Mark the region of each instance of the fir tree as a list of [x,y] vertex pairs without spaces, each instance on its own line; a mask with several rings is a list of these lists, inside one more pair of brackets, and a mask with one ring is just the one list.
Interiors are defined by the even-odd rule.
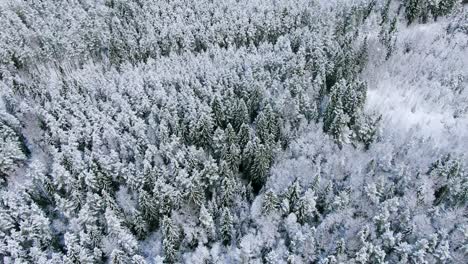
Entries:
[[214,132],[212,145],[213,151],[214,151],[213,156],[218,159],[221,158],[226,150],[226,138],[224,130],[218,127]]
[[440,16],[446,15],[450,13],[455,6],[457,2],[456,0],[440,0],[439,3],[438,8],[438,12]]
[[220,233],[223,244],[227,245],[230,244],[233,236],[233,222],[231,214],[229,209],[225,207],[222,210],[220,222]]
[[250,120],[247,106],[246,106],[245,102],[242,98],[237,101],[236,108],[234,115],[233,122],[233,128],[238,132],[242,124],[247,123],[249,123]]
[[237,145],[238,144],[231,144],[225,153],[223,157],[223,158],[230,166],[236,172],[240,164],[240,153],[241,153]]
[[222,198],[222,204],[227,207],[231,206],[235,199],[236,195],[236,182],[232,174],[233,173],[229,174],[225,174],[222,180],[220,189]]
[[242,150],[250,140],[251,138],[250,128],[247,124],[243,123],[240,128],[239,131],[237,138],[238,138],[238,145]]
[[344,111],[344,108],[342,100],[343,96],[343,92],[346,88],[346,84],[344,80],[342,80],[333,88],[331,96],[330,101],[327,107],[324,120],[324,131],[331,135],[340,148],[346,140],[346,137],[345,133],[349,119],[349,118]]
[[211,107],[215,122],[215,124],[219,127],[224,128],[226,120],[225,113],[222,105],[219,96],[216,95],[213,100],[211,104]]
[[162,221],[163,244],[164,254],[164,258],[165,262],[169,263],[173,263],[177,262],[178,249],[179,243],[179,230],[177,226],[173,222],[171,218],[165,215]]
[[208,238],[214,238],[215,232],[215,228],[214,221],[212,216],[205,207],[203,204],[200,209],[199,220],[201,225],[207,234],[208,236]]
[[317,197],[316,197],[314,192],[312,189],[308,189],[300,199],[297,207],[297,211],[296,214],[300,223],[305,223],[312,219],[315,216],[316,212],[316,201]]
[[405,15],[408,22],[408,24],[410,24],[416,20],[419,16],[421,11],[421,8],[420,3],[424,0],[408,0],[406,1],[405,10]]
[[196,145],[198,146],[207,148],[206,147],[210,145],[211,145],[212,140],[213,128],[213,123],[211,115],[212,114],[205,111],[203,109],[198,118],[198,119],[191,129],[191,137]]
[[224,146],[230,146],[237,143],[238,137],[237,139],[237,135],[234,129],[230,123],[229,123],[226,128],[225,133],[225,137],[226,145]]
[[273,212],[279,207],[279,203],[277,195],[271,190],[269,190],[265,192],[263,200],[262,209],[265,214],[270,214],[268,213]]
[[22,146],[17,135],[12,129],[2,122],[0,120],[0,180],[8,174],[14,167],[16,163],[26,160],[26,156],[22,150]]
[[254,190],[258,190],[262,187],[265,182],[266,178],[270,165],[271,159],[270,161],[270,156],[269,151],[263,144],[259,144],[255,150],[250,172],[251,176],[251,180]]
[[116,249],[112,251],[110,259],[110,263],[115,264],[122,264],[129,263],[129,259],[128,258],[123,251]]
[[268,119],[270,118],[266,115],[265,111],[262,111],[257,117],[255,122],[256,126],[256,134],[260,140],[261,138],[262,142],[264,142],[268,140],[271,135],[270,134],[270,124],[271,120]]

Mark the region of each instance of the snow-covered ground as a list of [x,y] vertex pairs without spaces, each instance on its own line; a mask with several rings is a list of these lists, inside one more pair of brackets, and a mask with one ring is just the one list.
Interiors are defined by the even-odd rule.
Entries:
[[397,137],[406,135],[410,130],[423,137],[432,139],[433,146],[444,148],[461,154],[468,149],[468,93],[468,36],[462,32],[447,33],[448,19],[442,21],[405,27],[403,25],[397,34],[396,43],[397,50],[389,60],[383,61],[376,55],[370,63],[365,76],[369,84],[367,108],[383,114],[382,129]]

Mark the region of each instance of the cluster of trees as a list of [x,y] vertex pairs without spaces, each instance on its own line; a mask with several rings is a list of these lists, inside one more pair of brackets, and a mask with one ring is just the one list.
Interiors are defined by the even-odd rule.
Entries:
[[407,18],[407,23],[410,24],[414,22],[420,22],[424,23],[428,22],[432,17],[436,22],[439,17],[448,15],[453,9],[460,1],[456,0],[406,0],[402,1],[403,5],[404,5],[405,15],[406,20]]
[[[290,146],[285,157],[274,165],[264,193],[255,201],[260,205],[254,215],[256,224],[269,223],[271,236],[277,237],[271,245],[258,245],[255,249],[254,258],[265,260],[274,255],[276,259],[270,263],[278,263],[287,259],[293,259],[299,263],[462,263],[466,258],[467,227],[466,208],[468,202],[467,189],[466,163],[459,157],[448,154],[434,158],[435,148],[428,147],[427,142],[413,136],[403,140],[388,137],[382,138],[365,153],[346,144],[341,150],[330,140],[324,140],[320,131],[312,129]],[[264,239],[265,234],[257,233],[257,240]],[[420,160],[414,160],[414,152]],[[281,249],[283,242],[287,249]]]
[[[0,59],[3,63],[18,68],[33,67],[40,62],[52,62],[56,60],[76,60],[83,62],[90,58],[107,59],[116,64],[145,62],[149,59],[176,53],[203,53],[215,47],[225,48],[256,47],[266,42],[274,44],[283,35],[292,34],[294,41],[292,48],[296,52],[300,44],[302,31],[307,27],[329,29],[325,20],[334,19],[338,9],[352,9],[360,13],[360,19],[368,16],[373,5],[364,0],[352,5],[345,3],[322,4],[318,1],[304,1],[299,4],[285,1],[215,1],[205,0],[194,2],[183,0],[167,2],[156,2],[147,0],[129,1],[115,0],[97,1],[78,0],[65,3],[51,1],[8,1],[1,6],[0,22],[8,26],[1,32],[2,36]],[[336,9],[330,17],[326,13],[330,8]]]
[[[390,255],[391,246],[374,245],[370,242],[389,232],[401,232],[403,227],[379,226],[400,212],[393,209],[396,194],[383,196],[387,186],[368,185],[366,191],[372,197],[365,203],[358,196],[361,188],[344,188],[346,181],[333,180],[331,175],[313,175],[311,185],[299,180],[272,189],[269,185],[281,183],[270,176],[271,165],[289,161],[289,149],[301,147],[294,141],[310,129],[334,151],[323,154],[313,152],[293,157],[313,160],[317,168],[337,165],[327,159],[344,152],[357,154],[370,149],[377,136],[379,117],[364,112],[368,84],[360,76],[367,63],[367,42],[363,24],[377,17],[383,21],[379,28],[389,24],[387,2],[361,1],[357,3],[309,1],[145,1],[92,1],[7,1],[0,6],[0,23],[5,25],[0,34],[0,83],[2,104],[0,110],[0,256],[5,263],[168,263],[251,262],[290,263],[313,262],[328,263],[354,258],[357,262],[393,260],[404,255]],[[466,180],[461,169],[451,172],[458,161],[447,158],[435,163],[428,175],[446,173],[447,180],[437,181],[436,206],[464,206]],[[350,248],[348,239],[361,219],[376,224],[362,231],[360,248]],[[350,230],[341,229],[330,217],[354,205],[362,208],[348,209]],[[441,242],[429,246],[443,262],[447,242],[441,236]],[[347,232],[336,245],[328,241],[339,232]],[[372,213],[382,207],[382,219],[374,221]],[[411,241],[400,237],[392,246]],[[343,171],[338,177],[344,179],[348,175]],[[385,208],[375,200],[389,205]]]
[[0,122],[0,136],[1,140],[0,145],[1,152],[0,153],[0,184],[6,184],[6,177],[16,168],[18,164],[23,162],[27,159],[26,155],[28,151],[18,135],[13,129],[4,122]]

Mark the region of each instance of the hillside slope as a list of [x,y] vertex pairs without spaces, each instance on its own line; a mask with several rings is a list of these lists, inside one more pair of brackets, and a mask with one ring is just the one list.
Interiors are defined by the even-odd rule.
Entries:
[[298,0],[157,1],[147,0],[58,1],[0,0],[0,218],[0,263],[78,263],[323,263],[466,263],[468,254],[468,155],[468,13],[458,0]]

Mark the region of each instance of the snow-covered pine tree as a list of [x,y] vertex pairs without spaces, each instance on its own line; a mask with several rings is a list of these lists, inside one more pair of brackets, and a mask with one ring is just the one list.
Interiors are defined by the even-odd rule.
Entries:
[[14,169],[16,164],[25,160],[26,156],[23,150],[22,144],[19,140],[18,136],[14,130],[1,121],[0,122],[0,179],[1,183],[6,180],[5,177]]
[[221,210],[220,226],[220,230],[219,228],[221,238],[223,242],[226,246],[230,244],[233,237],[233,221],[231,213],[229,209],[225,207]]
[[162,228],[163,238],[164,260],[168,263],[173,263],[177,262],[178,254],[178,250],[180,238],[179,228],[174,224],[172,219],[168,216],[164,216],[161,224]]

